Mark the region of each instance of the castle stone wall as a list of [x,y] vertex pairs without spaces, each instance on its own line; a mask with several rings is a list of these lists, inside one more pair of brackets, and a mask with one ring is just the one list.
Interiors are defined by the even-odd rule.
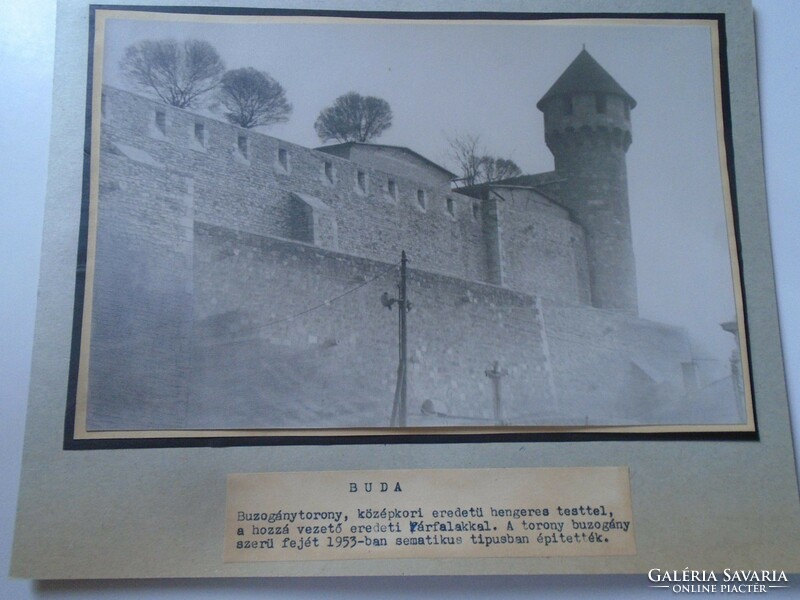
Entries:
[[[290,427],[388,425],[394,394],[398,360],[398,309],[388,310],[379,301],[384,290],[395,295],[398,269],[390,264],[349,256],[298,243],[198,224],[195,234],[195,316],[197,320],[195,368],[198,385],[191,398],[202,405],[188,411],[199,419],[227,419],[232,426],[286,426]],[[542,347],[541,315],[533,297],[505,289],[410,269],[408,279],[408,296],[413,305],[408,317],[409,389],[409,415],[420,425],[453,424],[444,419],[422,418],[421,403],[430,399],[438,412],[461,417],[464,424],[490,424],[494,418],[492,388],[485,372],[496,359],[509,373],[503,382],[507,417],[522,420],[553,404],[547,359]],[[357,290],[322,307],[318,304],[360,286]],[[221,397],[226,399],[224,415],[215,406]],[[191,426],[204,425],[190,417]],[[286,405],[296,409],[290,415]]]
[[391,176],[398,176],[416,182],[418,186],[441,193],[448,193],[450,186],[451,175],[433,166],[419,157],[400,148],[394,147],[352,143],[354,144],[337,144],[332,146],[320,148],[322,152],[333,154],[350,160],[360,165],[367,166]]
[[[492,424],[494,418],[492,385],[485,372],[496,360],[503,371],[502,394],[505,417],[515,424],[609,423],[637,417],[654,422],[667,421],[684,394],[682,374],[691,357],[683,331],[589,306],[589,240],[565,209],[534,192],[518,190],[479,201],[447,190],[440,170],[432,167],[417,179],[299,146],[106,87],[104,91],[97,243],[93,291],[89,427],[126,428],[387,426],[391,410],[397,374],[397,308],[389,312],[379,301],[383,291],[395,296],[400,251],[409,253],[409,298],[414,307],[409,316],[409,424],[425,426]],[[389,151],[380,161],[408,160],[422,170],[425,162]]]
[[[354,160],[310,149],[163,104],[108,86],[104,90],[103,138],[109,142],[131,146],[147,154],[153,162],[194,180],[195,220],[242,231],[315,243],[325,248],[385,262],[397,261],[402,250],[412,253],[414,268],[455,276],[467,280],[500,283],[494,273],[497,268],[514,275],[502,283],[508,287],[531,293],[540,293],[565,300],[576,297],[576,282],[586,253],[566,247],[554,253],[537,242],[537,238],[577,239],[580,234],[565,212],[551,211],[541,215],[522,207],[513,208],[514,214],[497,232],[498,221],[484,222],[486,211],[473,209],[474,199],[450,190],[446,173],[401,149],[354,146],[347,151]],[[319,206],[314,215],[298,204],[297,194],[312,197]],[[516,235],[514,227],[518,221],[537,230],[532,236]],[[500,239],[505,255],[497,254],[489,241],[508,234],[508,239]],[[316,218],[316,236],[308,225]],[[533,276],[521,276],[534,264]]]
[[[196,198],[195,218],[199,221],[263,235],[292,238],[298,230],[294,192],[310,195],[331,208],[336,219],[337,249],[345,253],[388,261],[397,260],[402,249],[415,251],[415,267],[478,281],[486,280],[485,250],[482,241],[480,216],[473,215],[472,200],[442,187],[439,169],[425,181],[393,175],[328,154],[310,149],[161,104],[124,91],[106,87],[103,92],[107,116],[103,123],[103,139],[132,145],[148,154],[157,162],[193,178]],[[159,130],[156,121],[158,111],[164,114],[164,131]],[[390,177],[395,183],[395,195],[390,194],[388,184]],[[364,187],[359,186],[358,171],[363,173]],[[199,126],[203,131],[201,142],[196,135]],[[419,190],[425,194],[420,203]]]
[[643,420],[653,422],[665,422],[671,414],[678,414],[686,408],[681,405],[685,392],[683,364],[691,363],[692,357],[688,336],[681,328],[639,319],[616,312],[584,307],[567,307],[546,303],[543,308],[543,316],[558,395],[557,404],[561,413],[568,414],[595,424]]
[[114,428],[121,425],[119,415],[125,415],[124,426],[141,428],[181,426],[185,418],[190,366],[193,234],[193,202],[191,181],[131,147],[109,145],[101,155],[100,199],[97,209],[98,224],[93,265],[92,316],[88,418],[88,428]]
[[569,220],[567,211],[533,191],[499,187],[490,193],[498,199],[503,276],[503,285],[531,294],[535,294],[567,304],[590,304],[589,282],[586,270],[586,244],[583,228]]

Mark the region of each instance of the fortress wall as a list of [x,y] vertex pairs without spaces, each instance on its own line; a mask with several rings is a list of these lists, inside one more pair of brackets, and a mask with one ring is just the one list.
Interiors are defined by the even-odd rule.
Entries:
[[111,148],[102,154],[93,292],[88,427],[93,428],[180,426],[184,420],[188,378],[191,323],[193,221],[191,181],[126,148],[137,160],[133,160]]
[[[268,195],[263,192],[266,172],[255,174],[238,150],[238,132],[248,133],[243,130],[113,88],[105,87],[103,92],[104,112],[102,135],[104,142],[127,144],[147,153],[157,163],[171,170],[193,178],[196,198],[195,213],[196,218],[216,221],[254,231],[269,232],[276,235],[287,232],[291,224],[291,213],[288,198],[278,193]],[[198,141],[194,131],[196,123],[203,126],[203,142]],[[164,126],[163,133],[156,123],[156,111],[164,114]]]
[[582,227],[571,221],[566,210],[532,191],[498,188],[495,193],[503,198],[499,203],[504,277],[504,285],[527,293],[540,295],[567,305],[588,304],[590,300],[589,280],[586,271],[586,244]]
[[505,416],[519,423],[536,423],[536,415],[551,409],[553,402],[549,362],[542,339],[542,323],[536,299],[532,296],[492,286],[462,282],[451,278],[422,273],[412,272],[410,276],[409,296],[418,306],[409,315],[409,350],[412,378],[411,389],[417,402],[432,399],[438,411],[458,415],[493,417],[493,386],[485,373],[496,360],[507,373],[502,379],[502,394]]
[[398,176],[418,182],[429,190],[435,190],[439,193],[447,193],[450,188],[450,176],[426,163],[425,161],[398,148],[386,147],[376,147],[354,144],[338,152],[334,146],[330,152],[335,152],[342,156],[347,157],[354,162],[393,176]]
[[[427,178],[418,173],[419,179],[390,175],[373,167],[363,165],[169,106],[117,89],[105,87],[103,137],[107,141],[130,145],[146,152],[157,162],[193,178],[195,189],[195,217],[199,221],[258,234],[290,238],[299,229],[296,223],[298,215],[291,192],[311,195],[334,210],[337,233],[334,250],[384,261],[396,261],[403,248],[413,254],[415,267],[474,280],[487,280],[485,250],[482,242],[480,216],[473,216],[471,200],[451,192],[441,184],[441,172],[432,168]],[[388,181],[395,179],[396,197],[389,195]],[[164,113],[163,132],[156,121],[156,112]],[[365,191],[358,184],[358,171],[364,172]],[[418,189],[424,192],[424,207],[418,202]],[[245,138],[246,151],[240,148],[239,137]],[[448,210],[447,198],[452,198],[452,214]],[[330,179],[326,173],[326,162],[330,164]]]
[[[386,173],[107,88],[103,120],[89,426],[160,427],[211,427],[223,422],[229,427],[387,424],[394,392],[397,366],[397,313],[380,306],[380,293],[396,294],[396,273],[368,281],[399,260],[400,250],[409,252],[409,297],[415,307],[409,316],[409,411],[417,425],[477,424],[464,417],[492,419],[492,384],[484,374],[496,359],[507,372],[502,381],[506,416],[518,423],[542,423],[555,414],[562,422],[643,416],[658,421],[665,406],[683,395],[681,363],[690,361],[687,337],[680,330],[608,311],[574,305],[588,295],[585,255],[580,228],[566,220],[563,210],[536,197],[516,197],[500,207],[500,251],[505,255],[506,285],[528,286],[536,295],[478,282],[488,278],[486,206],[474,212],[472,199],[423,183],[425,206],[418,204],[420,183],[394,174],[396,198],[390,192]],[[430,399],[437,411],[461,417],[462,421],[421,417],[420,406]],[[358,191],[358,170],[365,171],[366,191]],[[293,236],[316,241],[317,246],[288,239]],[[113,390],[113,395],[98,397],[93,390]]]
[[559,392],[558,405],[563,413],[582,418],[588,417],[590,423],[599,424],[610,417],[619,423],[628,418],[643,418],[662,423],[675,410],[685,393],[682,364],[691,362],[692,358],[688,335],[681,328],[635,318],[624,314],[587,307],[564,307],[546,303],[542,310],[556,385]]
[[[381,305],[380,296],[385,290],[395,296],[398,268],[370,283],[366,282],[392,265],[336,253],[303,244],[198,224],[195,233],[195,307],[198,348],[196,365],[200,378],[204,369],[238,372],[232,377],[240,397],[231,399],[230,388],[215,390],[204,384],[206,398],[193,394],[204,406],[196,413],[213,413],[215,398],[227,397],[233,404],[225,416],[241,425],[276,415],[282,426],[311,426],[330,410],[323,424],[352,425],[367,420],[378,427],[387,425],[394,395],[398,358],[397,306],[390,311]],[[496,360],[509,372],[503,381],[507,417],[522,419],[552,403],[546,362],[541,339],[541,321],[533,297],[508,290],[409,269],[408,295],[413,307],[408,316],[409,392],[409,424],[437,426],[453,422],[420,416],[421,402],[432,400],[437,411],[465,417],[493,418],[492,387],[484,372]],[[365,283],[363,287],[338,300],[287,321],[279,319],[305,310]],[[263,362],[242,368],[235,352],[243,347],[243,357],[257,347]],[[280,415],[280,398],[304,408],[292,417]],[[262,408],[253,416],[253,405]],[[282,389],[293,381],[294,389]]]

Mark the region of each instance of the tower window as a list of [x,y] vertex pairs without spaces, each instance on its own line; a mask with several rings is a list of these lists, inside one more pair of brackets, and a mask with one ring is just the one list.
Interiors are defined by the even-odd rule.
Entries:
[[357,185],[359,190],[363,193],[365,193],[367,189],[366,176],[364,171],[359,170],[357,173]]
[[164,111],[157,110],[155,114],[155,124],[158,129],[162,134],[166,134],[166,116]]
[[595,97],[596,112],[599,114],[605,114],[607,111],[607,96],[604,94],[596,94]]
[[326,178],[329,182],[333,183],[334,178],[333,169],[333,165],[331,161],[325,161],[324,166],[324,173]]
[[565,116],[572,115],[573,113],[573,105],[571,97],[562,97],[562,111]]
[[289,168],[289,158],[288,151],[284,148],[278,148],[278,161],[281,167],[287,172]]
[[195,122],[194,127],[194,133],[196,141],[202,146],[205,146],[205,128],[204,123],[200,122]]
[[473,219],[478,220],[478,219],[480,215],[480,204],[477,202],[473,202],[472,205],[472,213]]
[[446,209],[449,214],[454,217],[455,216],[455,212],[454,201],[452,198],[447,198],[446,201]]
[[247,136],[243,135],[239,135],[237,142],[238,149],[243,157],[248,158],[249,153],[248,140]]
[[624,116],[626,120],[630,120],[630,106],[628,102],[624,102]]
[[425,191],[421,189],[420,188],[417,192],[417,201],[420,208],[425,209],[426,207],[426,198]]
[[395,179],[389,179],[387,183],[387,189],[388,193],[391,198],[396,199],[397,197],[397,187]]

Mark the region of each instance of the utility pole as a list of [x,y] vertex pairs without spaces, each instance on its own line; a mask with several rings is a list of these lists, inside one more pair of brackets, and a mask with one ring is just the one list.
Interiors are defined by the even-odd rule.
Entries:
[[391,310],[393,304],[397,303],[399,312],[399,331],[398,335],[399,343],[399,358],[396,388],[390,425],[392,427],[407,427],[407,331],[406,322],[407,312],[411,309],[411,304],[407,299],[407,290],[406,286],[407,274],[407,260],[405,251],[401,251],[400,276],[398,287],[398,298],[390,298],[388,293],[384,292],[381,298],[381,303],[386,307]]
[[485,375],[492,381],[494,396],[494,415],[496,424],[501,425],[507,425],[504,415],[501,397],[501,378],[509,374],[506,369],[499,369],[499,361],[494,361],[492,369],[485,371]]

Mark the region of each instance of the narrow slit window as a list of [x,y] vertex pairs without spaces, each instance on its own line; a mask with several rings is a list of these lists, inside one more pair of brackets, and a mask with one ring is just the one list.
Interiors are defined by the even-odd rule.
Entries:
[[454,217],[455,215],[455,211],[454,200],[451,198],[447,198],[446,201],[446,209],[449,214]]
[[595,97],[596,112],[599,114],[606,114],[607,110],[607,96],[604,94],[596,94]]
[[480,214],[480,206],[478,202],[473,202],[472,207],[472,213],[473,219],[477,220],[479,218]]
[[357,183],[358,187],[361,192],[366,192],[366,175],[364,171],[357,171]]
[[155,123],[157,128],[162,134],[166,134],[166,116],[164,111],[156,111],[155,116]]
[[194,127],[194,133],[196,141],[202,146],[205,146],[205,128],[204,123],[200,122],[195,122]]
[[279,163],[284,170],[288,171],[289,165],[289,161],[288,150],[283,148],[278,149],[278,159]]
[[568,116],[573,114],[573,105],[571,97],[563,97],[562,100],[562,106],[563,114]]
[[239,151],[243,157],[248,158],[249,155],[248,140],[247,136],[241,134],[238,138],[238,147]]
[[426,207],[426,198],[425,191],[421,189],[420,188],[417,192],[417,201],[420,208],[425,209]]
[[397,197],[397,187],[395,179],[389,179],[387,183],[387,187],[388,193],[391,198],[396,199]]
[[324,166],[324,173],[326,178],[329,182],[333,183],[334,178],[333,169],[333,165],[331,161],[325,161]]

